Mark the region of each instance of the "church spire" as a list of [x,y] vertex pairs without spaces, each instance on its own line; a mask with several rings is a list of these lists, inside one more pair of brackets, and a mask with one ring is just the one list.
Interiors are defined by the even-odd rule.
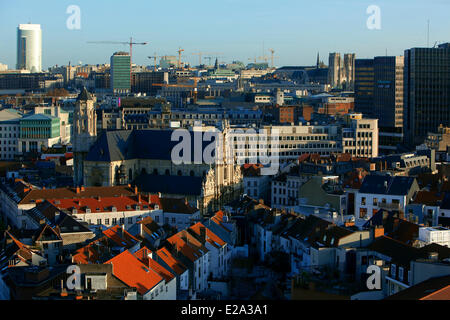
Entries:
[[317,53],[317,57],[316,68],[318,69],[320,66],[320,59],[319,52]]

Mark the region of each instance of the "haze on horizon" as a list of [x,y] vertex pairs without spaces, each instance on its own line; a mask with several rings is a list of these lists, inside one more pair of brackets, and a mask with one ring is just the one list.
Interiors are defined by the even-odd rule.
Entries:
[[[38,1],[26,0],[4,1],[0,2],[0,62],[8,65],[9,69],[14,69],[16,64],[17,26],[22,23],[36,23],[42,26],[43,69],[56,65],[85,63],[94,64],[109,63],[110,56],[116,51],[128,51],[129,47],[125,45],[99,44],[89,44],[88,41],[128,41],[131,35],[135,41],[150,43],[145,46],[135,46],[133,53],[133,62],[142,65],[153,65],[147,56],[154,55],[177,55],[176,50],[180,47],[184,49],[182,60],[194,65],[198,65],[198,56],[191,54],[195,52],[222,52],[218,61],[228,63],[238,59],[246,64],[256,57],[270,56],[269,48],[275,49],[275,65],[314,65],[318,51],[321,59],[328,65],[328,52],[355,53],[357,58],[368,58],[379,55],[402,55],[405,49],[413,47],[423,47],[427,45],[427,21],[430,20],[430,30],[429,45],[449,41],[450,21],[448,14],[450,10],[450,0],[327,0],[314,1],[298,0],[279,0],[275,2],[266,0],[177,0],[159,1],[137,0],[128,1],[108,0],[89,1],[85,0],[44,0]],[[371,4],[381,8],[381,30],[369,30],[365,24],[369,16],[366,11]],[[81,10],[81,30],[71,30],[66,27],[66,22],[70,15],[65,12],[70,5],[77,5]]]

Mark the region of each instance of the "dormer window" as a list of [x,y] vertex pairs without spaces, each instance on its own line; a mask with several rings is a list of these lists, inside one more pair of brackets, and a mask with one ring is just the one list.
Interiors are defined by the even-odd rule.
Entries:
[[117,210],[118,209],[114,206],[112,206],[111,209],[112,212],[116,212]]
[[157,205],[154,206],[155,210],[159,210],[159,205],[155,204]]
[[90,208],[86,208],[86,213],[91,213],[91,209]]

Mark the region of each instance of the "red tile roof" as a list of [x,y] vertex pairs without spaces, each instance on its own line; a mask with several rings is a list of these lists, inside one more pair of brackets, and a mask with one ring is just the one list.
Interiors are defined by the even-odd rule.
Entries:
[[173,270],[173,271],[179,275],[183,274],[187,269],[187,267],[182,263],[164,247],[160,249],[155,253]]
[[86,213],[86,209],[90,209],[92,213],[99,212],[112,212],[112,207],[116,207],[116,211],[135,211],[138,205],[142,211],[144,205],[148,207],[150,204],[141,197],[139,200],[137,196],[121,196],[119,197],[104,197],[106,198],[98,197],[84,198],[62,199],[50,199],[49,202],[60,209],[70,210],[72,209],[76,209],[78,213]]
[[29,248],[28,247],[28,246],[24,244],[13,236],[10,232],[6,231],[6,233],[13,241],[17,247],[18,248],[16,252],[15,253],[19,259],[20,258],[22,261],[26,262],[31,260],[32,258],[32,254],[35,252]]
[[164,279],[156,272],[144,264],[137,258],[127,250],[120,254],[105,263],[106,264],[113,264],[113,275],[129,286],[136,288],[141,295],[145,294]]
[[72,259],[73,263],[80,264],[96,264],[101,263],[100,258],[106,254],[109,260],[109,245],[107,236],[92,242],[85,246],[75,251],[75,254],[72,255]]
[[119,246],[128,248],[128,249],[135,245],[135,244],[139,242],[140,241],[125,230],[120,226],[116,225],[104,231],[103,230],[103,234]]
[[162,266],[153,259],[150,258],[149,255],[152,251],[145,247],[142,248],[133,254],[138,259],[145,265],[152,269],[152,270],[156,272],[162,277],[163,277],[166,282],[168,282],[174,278],[175,276],[168,270]]
[[204,228],[205,232],[206,238],[205,240],[215,247],[219,248],[225,245],[227,243],[224,241],[210,230],[203,225],[203,224],[199,222],[188,228],[191,230],[196,234],[200,236],[201,234],[201,229]]
[[103,232],[104,236],[79,249],[72,256],[72,262],[78,264],[97,264],[102,262],[111,257],[111,247],[118,246],[126,249],[130,249],[139,241],[125,230],[124,231],[122,236],[122,227],[117,225],[108,229]]
[[184,229],[171,237],[166,240],[178,250],[176,251],[181,253],[193,262],[199,259],[204,253],[209,251],[197,240]]
[[109,187],[89,187],[73,188],[65,187],[67,188],[45,189],[35,189],[29,190],[18,195],[23,199],[19,202],[22,204],[26,204],[35,202],[37,200],[60,199],[74,199],[100,197],[105,198],[103,197],[128,196],[136,195],[135,190],[130,187],[126,186],[111,186]]

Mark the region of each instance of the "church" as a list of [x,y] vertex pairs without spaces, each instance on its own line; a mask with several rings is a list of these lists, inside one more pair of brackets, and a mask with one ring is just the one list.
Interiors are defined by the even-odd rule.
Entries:
[[[96,138],[96,129],[95,112],[91,112],[93,105],[93,97],[84,90],[78,99],[74,117],[74,162],[75,179],[76,185],[95,186],[136,185],[141,192],[152,194],[160,193],[162,197],[166,196],[184,198],[193,205],[199,208],[202,214],[220,209],[223,204],[236,198],[242,193],[242,175],[240,166],[232,162],[225,161],[211,164],[203,163],[174,164],[171,158],[172,150],[179,142],[171,140],[172,130],[155,130],[151,129],[103,131],[100,136]],[[203,151],[208,143],[202,142]],[[193,131],[188,132],[193,135]]]

